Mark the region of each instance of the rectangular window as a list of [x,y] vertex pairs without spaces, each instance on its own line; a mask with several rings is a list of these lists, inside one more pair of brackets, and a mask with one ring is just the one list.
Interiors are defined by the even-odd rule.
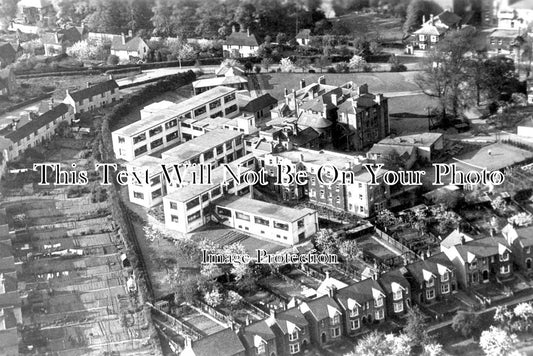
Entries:
[[354,317],[358,316],[359,312],[358,314],[358,309],[359,308],[355,307],[351,310],[350,311],[350,317]]
[[250,216],[239,212],[236,212],[236,218],[242,220],[246,221],[250,221]]
[[290,334],[289,335],[289,341],[294,341],[298,339],[298,332],[299,331],[295,330]]
[[161,180],[160,176],[157,176],[152,179],[151,180],[151,185],[153,186],[159,184],[160,184]]
[[403,301],[401,302],[394,303],[393,302],[394,312],[398,313],[403,311]]
[[350,328],[351,330],[355,330],[359,329],[360,325],[359,319],[355,319],[350,321]]
[[334,338],[338,338],[340,335],[340,328],[338,327],[334,328],[332,328],[331,331],[331,337]]
[[177,203],[173,202],[170,202],[170,209],[175,210],[177,210]]
[[166,141],[168,142],[176,139],[180,136],[179,135],[178,131],[176,131],[171,133],[167,135],[166,136]]
[[261,218],[256,216],[255,218],[254,216],[254,221],[257,225],[258,224],[266,226],[270,226],[270,224],[269,220]]
[[133,192],[134,198],[137,199],[144,199],[144,194],[139,192]]
[[429,281],[426,282],[426,287],[433,287],[435,283],[435,281],[433,277],[432,276],[429,280]]
[[380,320],[384,319],[384,310],[382,309],[375,311],[375,318],[376,320]]
[[161,189],[156,189],[158,190],[153,191],[151,195],[153,200],[154,199],[155,199],[161,196],[162,194]]
[[221,190],[220,187],[216,187],[218,188],[214,188],[211,192],[211,197],[212,199],[217,196],[221,194]]
[[149,136],[151,137],[156,135],[162,132],[163,130],[162,126],[159,126],[150,130],[149,131]]
[[225,109],[224,111],[225,115],[228,115],[233,112],[237,111],[238,108],[237,105],[231,105],[231,106]]
[[197,198],[194,199],[186,203],[186,207],[188,211],[189,210],[199,205],[200,203],[199,199]]
[[205,193],[203,196],[202,194],[201,201],[204,202],[206,201],[209,200],[209,193]]
[[232,141],[228,141],[230,142],[226,142],[225,145],[226,151],[228,151],[232,149],[233,145],[232,146]]
[[235,146],[237,146],[241,145],[242,141],[242,137],[240,136],[236,138],[235,139]]
[[150,143],[150,148],[153,149],[158,147],[162,145],[163,143],[163,138],[159,138],[155,140]]
[[291,354],[295,354],[300,352],[300,346],[297,342],[296,344],[290,344],[289,346],[290,350],[289,350]]
[[282,223],[274,221],[273,225],[274,227],[274,228],[286,231],[290,230],[289,229],[289,225],[287,224]]
[[199,116],[207,112],[206,106],[203,106],[194,110],[194,117]]
[[509,253],[506,251],[501,255],[499,257],[500,262],[508,261],[509,259]]
[[435,297],[435,291],[433,288],[431,289],[426,290],[426,299],[429,300],[434,299]]
[[179,218],[175,215],[171,215],[171,220],[173,223],[177,223],[179,222]]
[[304,227],[304,220],[302,219],[303,220],[299,220],[297,223],[298,230],[299,229]]
[[191,126],[190,124],[182,122],[181,125],[182,128],[190,128]]
[[224,97],[224,103],[227,103],[231,101],[235,100],[236,96],[235,97],[235,93],[232,93]]
[[210,150],[206,152],[204,152],[204,161],[209,161],[207,160],[213,159],[214,156],[213,151],[214,150]]
[[142,146],[134,150],[134,155],[137,156],[147,152],[147,146],[145,145]]
[[146,133],[143,133],[138,135],[133,138],[133,143],[136,144],[139,142],[144,141],[146,138]]
[[199,210],[198,212],[195,213],[188,216],[187,219],[187,220],[189,223],[200,218],[201,215]]
[[212,110],[220,106],[221,106],[221,101],[222,100],[218,99],[210,103],[209,104],[209,109]]
[[500,273],[502,274],[506,274],[510,272],[510,265],[502,265],[500,268]]
[[120,143],[124,143],[125,142],[125,138],[123,137],[118,137],[118,142]]
[[374,300],[374,307],[379,307],[383,306],[383,298],[381,297],[379,298]]
[[219,145],[221,146],[217,146],[216,149],[216,154],[219,155],[223,153],[223,145]]
[[393,300],[398,300],[402,299],[402,290],[397,290],[399,291],[393,292]]
[[445,284],[441,284],[441,292],[442,294],[446,294],[449,293],[450,287],[449,283],[443,283]]
[[532,253],[531,252],[531,247],[526,247],[525,249],[525,253],[528,254]]
[[441,276],[441,282],[447,282],[449,279],[449,274],[450,273],[446,272],[442,275]]
[[217,214],[221,215],[222,216],[231,217],[232,215],[231,210],[225,208],[219,207],[217,207]]
[[166,123],[165,124],[165,129],[169,129],[173,127],[177,126],[177,119],[174,119]]

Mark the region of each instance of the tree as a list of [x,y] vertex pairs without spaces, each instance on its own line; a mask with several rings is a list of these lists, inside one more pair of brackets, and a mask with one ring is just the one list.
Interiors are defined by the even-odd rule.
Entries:
[[304,58],[300,57],[296,59],[295,66],[302,69],[302,72],[306,71],[310,66],[311,64],[310,60],[308,58]]
[[108,64],[113,65],[117,65],[119,62],[120,61],[118,56],[114,55],[109,55],[107,61]]
[[455,208],[459,205],[463,198],[462,194],[458,191],[448,191],[440,190],[433,196],[432,201],[435,204],[439,204],[444,208],[449,210]]
[[346,240],[341,242],[339,249],[340,254],[345,260],[349,262],[361,257],[362,257],[362,252],[357,243],[355,240]]
[[492,356],[509,355],[516,350],[516,346],[518,339],[515,334],[510,334],[506,331],[498,327],[490,326],[489,330],[486,330],[481,333],[479,344],[487,356]]
[[273,63],[273,60],[271,58],[267,57],[265,58],[263,58],[261,62],[261,66],[268,72],[269,69]]
[[17,10],[17,4],[18,0],[2,0],[0,4],[0,29],[5,31],[8,27],[12,19],[16,16]]
[[426,345],[425,344],[422,354],[422,356],[439,356],[443,355],[443,348],[441,344],[437,343],[431,343]]
[[314,65],[315,67],[320,68],[321,73],[324,71],[322,70],[330,65],[331,65],[331,60],[326,56],[321,56],[315,60]]
[[345,356],[409,356],[411,352],[411,341],[407,335],[403,334],[396,336],[392,334],[387,335],[381,332],[374,331],[359,340],[359,341],[355,348],[354,352],[346,354]]
[[246,72],[251,72],[253,68],[253,66],[252,62],[248,61],[247,60],[244,64],[244,68]]
[[336,254],[338,250],[338,235],[332,233],[331,231],[324,229],[320,231],[315,235],[315,244],[319,249],[325,253],[330,254]]
[[234,308],[236,307],[242,302],[243,298],[237,293],[233,291],[228,291],[227,296],[227,301],[232,308]]
[[276,37],[276,41],[280,47],[281,46],[284,45],[287,41],[287,36],[285,33],[279,32]]
[[294,71],[294,65],[292,61],[288,57],[286,58],[282,58],[280,62],[280,67],[282,72],[290,72]]
[[369,42],[369,50],[371,54],[376,55],[380,54],[382,52],[382,48],[381,43],[375,40]]
[[222,296],[217,288],[216,288],[211,291],[205,294],[204,299],[207,304],[212,307],[216,307],[219,306],[222,301]]
[[424,94],[438,99],[443,120],[446,121],[448,112],[450,109],[454,117],[457,117],[462,104],[461,89],[468,90],[468,86],[466,84],[468,61],[466,54],[472,51],[476,30],[469,27],[462,29],[448,32],[446,36],[437,44],[433,50],[430,50],[427,57],[423,63],[424,70],[422,74],[418,75],[415,80],[418,86],[423,90]]
[[408,311],[407,318],[407,322],[403,330],[406,335],[408,336],[412,343],[410,344],[416,349],[421,349],[425,345],[430,343],[431,339],[428,333],[428,329],[424,314],[420,310],[416,305]]
[[127,13],[129,12],[127,8],[126,3],[118,0],[98,0],[95,6],[95,11],[90,14],[85,20],[87,27],[96,32],[109,33],[117,33],[126,32],[128,21]]
[[348,65],[350,68],[356,71],[362,71],[367,64],[366,60],[361,56],[359,55],[354,55],[350,60],[350,61]]
[[376,224],[382,228],[386,228],[397,224],[398,223],[398,219],[396,217],[391,211],[387,209],[382,209],[378,214],[376,218]]
[[403,26],[403,31],[407,33],[411,32],[416,29],[422,24],[422,20],[425,15],[426,20],[429,20],[432,14],[437,14],[442,12],[442,8],[438,5],[432,1],[422,0],[411,0],[407,8],[406,13],[406,19]]
[[457,332],[460,332],[465,338],[468,337],[475,336],[480,328],[480,322],[479,317],[477,314],[460,310],[458,310],[452,321],[452,329]]
[[212,263],[205,263],[207,264],[202,264],[200,272],[203,277],[204,275],[207,279],[211,279],[211,280],[220,276],[224,274],[223,273],[219,265]]

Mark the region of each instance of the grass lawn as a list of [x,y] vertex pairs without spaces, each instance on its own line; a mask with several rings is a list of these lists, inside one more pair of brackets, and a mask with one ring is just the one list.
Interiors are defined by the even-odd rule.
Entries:
[[21,79],[20,83],[28,84],[32,87],[40,86],[44,85],[48,86],[52,86],[56,89],[53,94],[54,101],[62,102],[65,97],[65,90],[68,89],[72,91],[86,87],[88,82],[93,84],[107,80],[107,77],[102,75],[95,74],[93,75],[85,75],[63,76],[56,76],[37,78]]
[[401,19],[392,17],[384,17],[382,15],[375,13],[353,13],[341,16],[337,20],[344,23],[354,32],[358,32],[361,34],[371,38],[377,36],[381,37],[383,41],[401,41],[403,32],[402,29],[402,23]]
[[290,91],[299,88],[300,79],[304,79],[307,85],[314,82],[318,82],[318,78],[323,75],[326,79],[326,84],[337,85],[341,85],[347,82],[352,81],[358,84],[368,83],[370,92],[379,93],[394,92],[415,91],[420,89],[414,82],[414,77],[419,72],[404,72],[400,73],[382,72],[374,73],[275,73],[261,74],[257,75],[260,86],[262,90],[266,91],[279,100],[283,100],[284,89],[286,88]]

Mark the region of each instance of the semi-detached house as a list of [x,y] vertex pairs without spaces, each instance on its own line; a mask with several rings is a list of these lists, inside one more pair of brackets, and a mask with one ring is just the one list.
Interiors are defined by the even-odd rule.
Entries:
[[119,86],[114,80],[110,79],[93,85],[91,83],[87,83],[87,87],[81,90],[73,91],[66,90],[66,95],[64,102],[74,108],[74,113],[77,114],[87,112],[115,102],[120,99]]

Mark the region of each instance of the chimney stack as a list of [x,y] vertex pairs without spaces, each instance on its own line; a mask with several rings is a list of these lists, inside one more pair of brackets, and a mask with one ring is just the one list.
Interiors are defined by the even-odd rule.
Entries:
[[338,98],[337,94],[332,94],[331,97],[332,104],[335,106],[338,106]]
[[54,107],[54,100],[52,97],[49,102],[49,110],[52,110]]
[[329,271],[325,271],[325,279],[328,279],[330,276],[330,272]]
[[2,273],[0,273],[0,294],[4,294],[6,293],[5,286],[5,281],[4,274]]
[[[299,160],[300,162],[304,162],[305,161],[304,158],[304,154],[302,153],[300,153]],[[328,274],[330,273],[328,272],[327,272]]]
[[300,89],[303,89],[306,85],[306,83],[304,79],[301,79],[300,82]]
[[274,308],[270,308],[269,313],[271,318],[274,319],[276,318],[276,310]]
[[323,104],[323,112],[324,118],[328,119],[327,118],[327,104]]
[[326,83],[326,81],[325,76],[320,76],[318,79],[318,84],[325,85]]
[[87,82],[86,84],[86,88],[90,88],[91,84],[91,82]]
[[328,295],[330,298],[334,298],[336,294],[336,288],[333,284],[332,286],[328,287]]
[[184,344],[184,348],[192,348],[192,340],[190,336],[185,336]]
[[250,37],[250,31],[248,27],[247,32],[247,36]]
[[126,37],[124,33],[121,33],[122,43],[124,46],[126,43]]
[[235,25],[232,25],[232,33],[236,32],[236,30]]
[[289,92],[287,88],[284,88],[284,95],[285,97],[288,96]]
[[128,32],[128,37],[131,38],[133,37],[133,31],[130,29]]
[[426,22],[426,18],[424,14],[422,18],[422,23],[424,24]]
[[434,15],[432,14],[430,14],[430,20],[433,24],[434,19]]

